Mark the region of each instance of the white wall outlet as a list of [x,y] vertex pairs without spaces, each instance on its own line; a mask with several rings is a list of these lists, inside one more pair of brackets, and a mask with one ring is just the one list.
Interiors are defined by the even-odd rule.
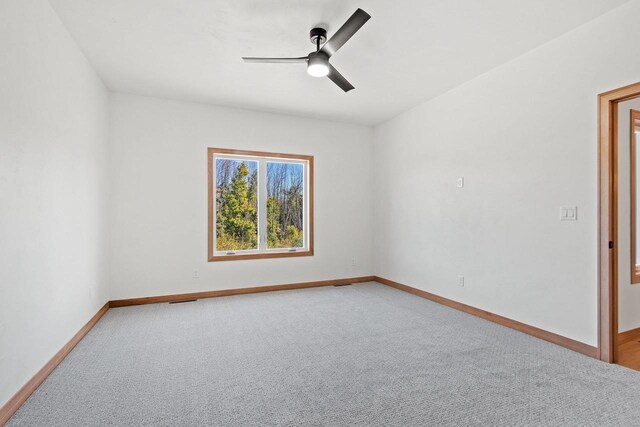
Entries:
[[563,221],[577,221],[577,210],[578,210],[577,206],[564,206],[560,208],[560,220]]
[[199,272],[199,270],[195,269],[193,271],[193,276],[192,274],[193,279],[198,279],[200,277]]
[[464,188],[464,177],[461,177],[457,178],[457,187],[460,188]]
[[357,262],[356,258],[352,258],[351,261],[351,265],[352,267],[356,267],[357,266]]
[[465,276],[459,275],[458,278],[458,284],[460,287],[464,287],[465,286],[464,277]]

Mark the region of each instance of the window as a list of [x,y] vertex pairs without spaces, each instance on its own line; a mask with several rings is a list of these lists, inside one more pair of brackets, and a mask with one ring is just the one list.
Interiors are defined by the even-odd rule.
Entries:
[[313,156],[305,156],[223,149],[208,148],[209,197],[208,260],[214,261],[299,256],[313,256]]

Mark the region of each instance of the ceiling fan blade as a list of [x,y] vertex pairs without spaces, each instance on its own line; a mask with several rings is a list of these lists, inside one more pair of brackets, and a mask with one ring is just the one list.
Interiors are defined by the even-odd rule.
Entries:
[[329,72],[327,77],[343,90],[345,93],[355,88],[354,86],[345,79],[333,66],[329,64]]
[[370,19],[370,15],[361,9],[359,7],[354,13],[320,49],[330,56],[334,54],[341,47]]
[[255,57],[241,57],[245,63],[299,63],[306,62],[308,59],[307,55],[303,57],[285,58],[277,58]]

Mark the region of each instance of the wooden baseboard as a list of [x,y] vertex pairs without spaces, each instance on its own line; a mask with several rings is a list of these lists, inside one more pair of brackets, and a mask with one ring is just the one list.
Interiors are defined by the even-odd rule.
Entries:
[[636,328],[631,330],[620,333],[618,333],[617,338],[617,344],[619,345],[627,343],[633,341],[640,341],[640,328]]
[[319,281],[295,283],[289,284],[266,286],[244,288],[177,294],[159,296],[125,299],[115,300],[109,301],[109,307],[121,307],[147,304],[162,303],[186,300],[220,297],[225,296],[249,294],[255,293],[276,291],[308,288],[326,286],[330,286],[347,283],[360,283],[364,282],[375,281],[374,276],[359,277]]
[[461,303],[390,280],[376,276],[374,280],[380,283],[424,298],[432,301],[464,312],[507,327],[561,346],[585,355],[595,358],[597,358],[597,348],[581,342],[532,326],[477,308]]
[[21,389],[0,408],[0,425],[4,425],[9,419],[48,376],[91,329],[106,312],[109,307],[108,302],[71,338],[71,340],[58,351]]

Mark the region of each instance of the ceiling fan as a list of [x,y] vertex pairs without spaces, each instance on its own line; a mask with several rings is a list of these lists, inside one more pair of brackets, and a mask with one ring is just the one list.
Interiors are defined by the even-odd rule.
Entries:
[[321,28],[313,28],[310,32],[310,37],[311,41],[316,47],[316,51],[310,53],[306,56],[299,57],[285,58],[243,57],[244,63],[307,63],[307,70],[308,74],[314,77],[327,77],[337,85],[345,92],[354,89],[354,86],[345,79],[329,62],[329,58],[337,51],[370,19],[370,15],[361,9],[359,7],[355,12],[336,32],[327,42],[327,33],[325,29]]

